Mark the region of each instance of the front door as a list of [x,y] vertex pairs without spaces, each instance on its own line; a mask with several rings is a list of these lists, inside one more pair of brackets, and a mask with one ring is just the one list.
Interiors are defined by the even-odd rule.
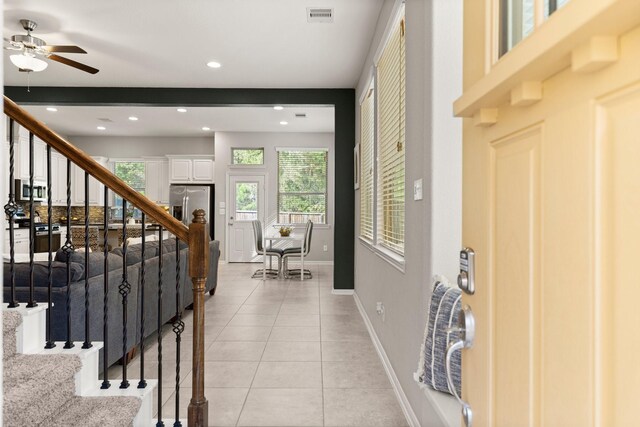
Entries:
[[256,260],[255,239],[252,222],[257,219],[264,223],[264,176],[229,176],[229,200],[227,236],[229,249],[229,262],[250,262]]
[[[570,17],[601,6],[609,11],[596,15],[592,30],[597,31],[597,25],[627,25],[635,12],[635,27],[615,37],[609,46],[597,45],[604,40],[575,36],[573,68],[570,64],[571,51],[560,58],[567,64],[558,73],[540,78],[541,91],[535,96],[522,87],[523,81],[509,81],[510,94],[485,98],[490,110],[476,113],[464,123],[463,244],[475,250],[475,294],[463,294],[463,305],[468,305],[474,314],[476,329],[473,347],[463,350],[463,399],[471,406],[474,426],[638,426],[637,400],[640,395],[640,308],[640,286],[637,255],[640,232],[640,18],[637,3],[621,1],[595,2],[572,0],[558,13],[556,25]],[[465,45],[465,74],[470,75],[482,68],[477,66],[484,52]],[[483,21],[468,13],[464,32],[475,28],[481,40]],[[502,59],[507,63],[535,43],[528,39]],[[589,57],[591,51],[600,52],[608,49],[616,55]],[[501,85],[480,77],[476,82],[492,84],[498,94]],[[473,97],[473,82],[466,81],[466,95]],[[601,16],[611,19],[619,15],[618,22],[598,22]],[[476,0],[465,1],[465,5],[477,10]],[[564,40],[555,40],[551,50],[564,45]],[[491,79],[501,79],[496,65]],[[540,71],[530,67],[529,79]],[[476,42],[469,37],[464,44]]]

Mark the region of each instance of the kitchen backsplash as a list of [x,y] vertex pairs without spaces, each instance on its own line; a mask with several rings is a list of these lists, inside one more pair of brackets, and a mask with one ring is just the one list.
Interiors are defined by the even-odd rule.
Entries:
[[[89,206],[89,216],[91,224],[103,223],[104,209],[103,207],[97,207]],[[67,210],[65,206],[54,206],[52,209],[52,223],[62,223],[64,222],[61,218],[67,217]],[[71,206],[71,216],[73,224],[79,222],[84,223],[84,206]],[[47,222],[48,218],[48,208],[46,204],[35,205],[35,209],[39,214],[42,222]],[[23,203],[19,202],[18,205],[22,206],[26,215],[29,216],[29,206],[27,202]]]

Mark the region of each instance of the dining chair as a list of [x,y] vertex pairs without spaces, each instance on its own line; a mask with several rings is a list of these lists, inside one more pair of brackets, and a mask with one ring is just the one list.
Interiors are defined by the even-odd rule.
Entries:
[[[288,258],[301,258],[301,256],[306,258],[310,252],[312,236],[313,224],[312,220],[308,220],[306,226],[303,242],[303,249],[299,247],[294,247],[285,249],[282,256],[283,262],[283,272],[285,278],[298,277],[300,276],[300,269],[296,269],[288,270]],[[305,268],[304,273],[304,279],[312,278],[311,270]]]
[[[277,257],[278,261],[278,270],[270,269],[266,269],[266,273],[269,278],[278,278],[282,269],[283,249],[277,248],[267,248],[264,255],[268,257]],[[259,220],[253,220],[252,222],[255,240],[255,249],[258,255],[263,255],[263,231],[261,223]],[[263,278],[263,270],[258,268],[251,278]]]

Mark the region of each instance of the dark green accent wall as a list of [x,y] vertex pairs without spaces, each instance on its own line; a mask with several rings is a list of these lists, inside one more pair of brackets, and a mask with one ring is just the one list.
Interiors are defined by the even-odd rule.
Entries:
[[353,170],[353,150],[355,142],[355,89],[223,89],[201,88],[121,88],[99,87],[31,87],[28,93],[26,87],[7,86],[5,90],[5,95],[19,104],[47,105],[144,106],[184,106],[188,107],[221,106],[251,106],[285,104],[310,105],[333,105],[335,109],[335,188],[334,261],[334,289],[354,289],[354,215]]

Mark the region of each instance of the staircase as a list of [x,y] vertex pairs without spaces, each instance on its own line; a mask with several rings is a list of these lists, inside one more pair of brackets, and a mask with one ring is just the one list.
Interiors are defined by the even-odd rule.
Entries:
[[132,388],[125,390],[115,389],[101,390],[98,375],[98,354],[102,343],[95,343],[91,349],[81,349],[81,344],[72,349],[62,350],[64,343],[58,343],[59,352],[52,354],[51,350],[44,350],[44,331],[46,306],[33,308],[9,309],[3,310],[3,377],[4,393],[3,423],[7,426],[114,426],[150,426],[155,424],[152,418],[152,397],[156,382],[149,379],[149,387],[143,390]]
[[[204,297],[209,267],[209,233],[204,210],[194,210],[191,224],[183,224],[149,199],[126,184],[109,170],[50,129],[8,98],[4,97],[4,111],[8,119],[8,183],[14,183],[19,126],[28,132],[24,141],[20,141],[20,166],[28,169],[29,199],[27,203],[30,218],[35,218],[35,205],[36,137],[45,144],[46,186],[47,228],[49,232],[48,263],[35,265],[35,223],[29,223],[28,263],[20,261],[16,249],[14,222],[19,207],[13,185],[8,185],[9,196],[1,201],[8,219],[9,259],[4,266],[4,343],[4,424],[10,426],[164,426],[162,388],[156,388],[163,377],[162,350],[162,333],[157,334],[157,380],[133,380],[127,376],[127,359],[139,348],[141,356],[140,376],[145,375],[143,366],[145,332],[162,331],[167,321],[167,309],[173,315],[169,319],[179,357],[164,366],[169,376],[180,370],[181,335],[184,331],[181,302],[180,242],[188,248],[186,271],[191,279],[193,296],[192,369],[190,381],[185,382],[176,374],[174,400],[176,409],[180,406],[179,387],[191,385],[191,397],[188,408],[188,421],[176,418],[168,422],[175,426],[204,427],[208,419],[208,402],[204,394]],[[108,212],[111,194],[121,196],[124,213],[127,205],[136,207],[142,211],[142,229],[146,231],[145,218],[152,220],[159,237],[155,298],[145,294],[145,251],[141,249],[139,277],[128,277],[128,243],[119,248],[122,266],[121,279],[109,280],[110,260],[114,260],[108,244],[109,217]],[[71,262],[75,249],[71,229],[72,164],[84,172],[84,235],[89,236],[89,180],[91,176],[103,185],[103,244],[102,259],[93,259],[89,249],[89,239],[85,239],[83,262]],[[66,192],[66,239],[61,249],[66,269],[63,283],[59,277],[54,281],[54,249],[52,245],[52,187],[61,183],[59,177],[54,180],[51,171],[52,151],[66,158],[66,185],[60,185]],[[171,234],[175,243],[175,272],[169,268],[163,270],[163,230]],[[108,354],[124,361],[120,386],[109,382],[108,373],[111,363]],[[175,291],[175,306],[163,307],[163,287],[167,293]],[[152,331],[150,322],[145,322],[147,307],[157,305],[157,312],[150,311],[157,323]],[[138,283],[140,287],[140,316],[129,314],[129,307],[137,308]],[[99,264],[104,266],[103,274],[96,280],[89,272]],[[153,419],[153,393],[157,389],[158,420]],[[81,278],[72,273],[73,263],[84,266]],[[127,242],[127,230],[123,217],[122,242]],[[138,331],[139,341],[127,340],[132,331]],[[98,379],[101,352],[102,380]],[[140,247],[146,248],[144,231]],[[84,341],[76,342],[81,334]]]

